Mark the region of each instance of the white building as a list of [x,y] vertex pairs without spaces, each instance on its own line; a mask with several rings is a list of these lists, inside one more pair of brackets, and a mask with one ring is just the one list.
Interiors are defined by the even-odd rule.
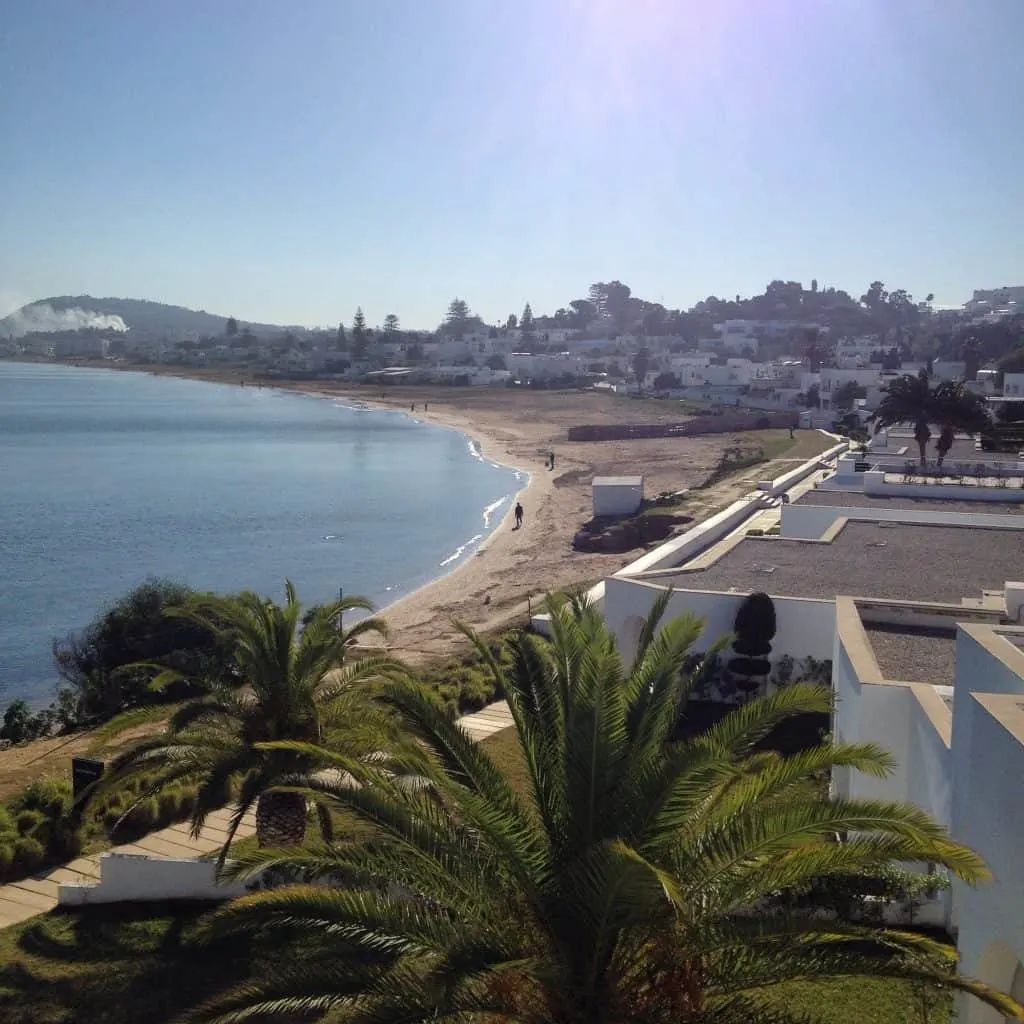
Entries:
[[1003,395],[1009,397],[1024,397],[1024,373],[1005,373],[1003,379]]
[[567,375],[580,376],[586,372],[586,361],[581,357],[567,352],[561,353],[517,353],[506,355],[506,366],[513,375],[522,379],[551,380]]
[[[854,457],[845,458],[838,474],[813,460],[651,552],[603,582],[593,591],[623,651],[630,651],[655,600],[669,590],[668,616],[691,611],[705,622],[698,650],[731,631],[736,612],[746,594],[764,590],[772,596],[778,621],[770,659],[776,667],[789,657],[799,666],[826,662],[837,699],[832,731],[843,741],[878,742],[895,756],[898,768],[885,780],[839,771],[832,782],[839,795],[914,802],[985,858],[994,879],[975,888],[957,884],[924,910],[926,918],[946,926],[957,942],[964,972],[1024,999],[1024,584],[1011,580],[1024,566],[1024,466],[1014,468],[1022,477],[1005,488],[991,483],[916,486],[885,470],[884,459],[900,460],[906,438],[891,436],[868,455],[878,468],[856,474]],[[958,1001],[960,1024],[994,1024],[1002,1019],[975,1000],[962,996]],[[778,516],[779,537],[746,535],[746,524],[764,525],[764,515]],[[772,513],[772,496],[786,491],[791,499]]]
[[732,352],[741,353],[748,350],[756,355],[759,343],[758,334],[754,332],[759,330],[761,325],[757,321],[739,320],[726,320],[721,324],[715,325],[715,329],[721,336],[712,343],[712,347],[719,347]]

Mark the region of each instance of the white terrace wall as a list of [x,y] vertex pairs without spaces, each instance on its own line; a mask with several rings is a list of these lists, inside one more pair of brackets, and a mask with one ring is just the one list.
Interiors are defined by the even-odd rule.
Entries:
[[820,539],[836,521],[843,518],[874,522],[889,521],[894,522],[991,528],[1024,529],[1024,517],[1013,514],[968,513],[951,511],[884,508],[847,507],[803,504],[792,504],[781,507],[781,537],[791,539]]
[[[1024,848],[1024,747],[1024,713],[1012,697],[975,693],[958,708],[957,718],[968,717],[973,741],[970,762],[965,767],[966,775],[957,775],[957,795],[967,797],[954,837],[972,847],[985,859],[994,881],[974,888],[954,883],[954,914],[959,927],[958,944],[963,972],[1010,993],[1024,1003],[1024,862],[1020,853]],[[957,997],[957,1019],[960,1024],[1001,1024],[1003,1017],[974,1000]]]
[[879,471],[869,471],[862,474],[864,481],[863,492],[869,496],[947,499],[966,501],[1024,502],[1024,489],[1019,488],[988,486],[962,486],[958,484],[936,484],[889,482],[885,480],[886,473]]
[[[834,601],[774,597],[778,630],[772,642],[772,661],[787,655],[797,659],[809,656],[819,659],[832,658],[835,626]],[[612,577],[606,580],[604,607],[606,619],[623,653],[628,654],[634,650],[642,625],[656,599],[668,584]],[[737,608],[747,595],[683,589],[678,589],[676,584],[666,614],[667,619],[690,611],[706,623],[695,650],[704,650],[722,636],[732,633]]]
[[178,900],[222,900],[244,895],[248,890],[244,882],[217,883],[215,861],[202,859],[166,859],[132,854],[106,853],[99,858],[100,881],[90,885],[59,885],[58,905],[79,905],[133,901]]
[[929,685],[886,680],[881,673],[851,598],[838,598],[832,685],[837,699],[833,730],[842,742],[874,742],[891,754],[897,762],[895,771],[884,780],[840,769],[834,776],[834,788],[840,796],[913,802],[947,825],[951,819],[953,765],[950,754],[950,714],[935,691]]

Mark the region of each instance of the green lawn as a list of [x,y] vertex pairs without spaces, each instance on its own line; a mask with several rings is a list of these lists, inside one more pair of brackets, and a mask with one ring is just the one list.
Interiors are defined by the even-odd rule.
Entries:
[[224,988],[258,975],[262,964],[271,957],[255,943],[234,941],[207,948],[195,944],[196,920],[209,909],[208,905],[125,904],[86,908],[73,912],[55,912],[0,933],[0,1020],[5,1024],[150,1024],[172,1020]]
[[776,429],[753,432],[756,439],[761,445],[768,460],[783,459],[805,461],[835,446],[836,440],[816,430],[796,430],[791,440],[788,430]]
[[[281,953],[254,942],[230,941],[207,947],[195,943],[196,922],[208,909],[207,905],[128,904],[53,913],[0,933],[0,1022],[7,1024],[155,1024],[172,1021],[189,1008],[235,984],[260,975],[263,966]],[[919,995],[904,982],[847,979],[821,984],[797,983],[779,987],[764,999],[793,1013],[817,1014],[812,1019],[820,1024],[950,1024],[952,998],[947,992],[931,996],[927,1019],[921,1015]]]

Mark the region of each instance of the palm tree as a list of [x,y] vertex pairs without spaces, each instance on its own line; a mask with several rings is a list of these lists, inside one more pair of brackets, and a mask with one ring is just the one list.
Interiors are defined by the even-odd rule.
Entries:
[[302,885],[253,894],[225,906],[208,921],[208,937],[267,930],[298,944],[280,972],[206,1004],[194,1019],[221,1022],[277,1014],[339,1011],[346,1022],[462,1021],[585,1024],[639,1022],[709,1024],[787,1020],[758,1001],[763,991],[783,981],[855,974],[913,979],[971,990],[1005,1013],[1024,1013],[1010,999],[956,975],[950,948],[928,939],[879,928],[758,913],[768,896],[795,892],[820,875],[845,875],[899,861],[932,861],[971,883],[986,876],[983,863],[919,809],[885,801],[827,799],[813,781],[815,774],[843,766],[883,777],[894,762],[873,744],[826,744],[789,757],[755,751],[755,744],[778,723],[798,713],[830,709],[830,692],[797,684],[731,712],[709,731],[689,740],[674,740],[690,681],[680,676],[685,657],[703,625],[687,615],[657,631],[655,614],[641,635],[632,668],[628,670],[601,616],[580,600],[551,608],[551,647],[527,634],[513,642],[514,663],[504,673],[482,642],[476,647],[505,688],[529,777],[529,793],[521,799],[492,761],[423,689],[410,681],[392,684],[385,698],[419,742],[405,768],[429,784],[410,787],[407,779],[336,754],[335,765],[358,778],[360,787],[313,783],[314,792],[371,824],[378,838],[369,848],[350,843],[245,858],[245,871],[287,866],[312,878],[330,876],[334,886]]
[[974,434],[984,429],[990,421],[980,397],[971,392],[960,382],[942,382],[933,390],[930,386],[928,373],[923,368],[916,377],[909,374],[902,375],[890,383],[874,415],[876,433],[884,428],[898,424],[914,424],[914,439],[919,447],[921,468],[926,467],[926,447],[931,435],[930,424],[936,423],[951,430]]
[[[365,699],[361,684],[394,670],[397,663],[382,654],[348,662],[345,654],[356,638],[371,633],[386,635],[386,624],[378,618],[366,618],[344,629],[339,626],[344,613],[374,610],[371,602],[356,596],[312,608],[303,621],[302,607],[289,580],[284,607],[249,591],[236,596],[196,595],[173,614],[185,616],[217,636],[234,655],[234,677],[206,681],[207,695],[184,705],[174,714],[165,733],[144,740],[115,760],[97,793],[114,791],[128,776],[147,776],[146,798],[180,778],[197,783],[198,791],[191,822],[193,835],[198,835],[209,812],[225,805],[236,790],[236,807],[220,857],[223,863],[240,822],[255,803],[258,844],[262,847],[298,846],[306,835],[307,797],[279,785],[293,776],[313,770],[316,761],[300,753],[262,747],[267,742],[290,740],[315,744],[325,742],[332,730],[344,729],[345,748],[352,753],[369,752],[381,744],[382,710]],[[158,686],[178,678],[174,671],[165,671],[153,684]],[[329,820],[321,815],[321,825],[329,827]]]

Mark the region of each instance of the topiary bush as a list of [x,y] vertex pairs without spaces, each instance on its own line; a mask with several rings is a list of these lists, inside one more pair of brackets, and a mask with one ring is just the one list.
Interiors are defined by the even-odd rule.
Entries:
[[736,656],[730,659],[727,667],[736,678],[738,687],[750,696],[759,689],[772,668],[767,656],[772,652],[771,642],[777,630],[775,607],[770,596],[762,592],[756,592],[745,598],[738,609],[734,622],[735,639],[733,645]]

